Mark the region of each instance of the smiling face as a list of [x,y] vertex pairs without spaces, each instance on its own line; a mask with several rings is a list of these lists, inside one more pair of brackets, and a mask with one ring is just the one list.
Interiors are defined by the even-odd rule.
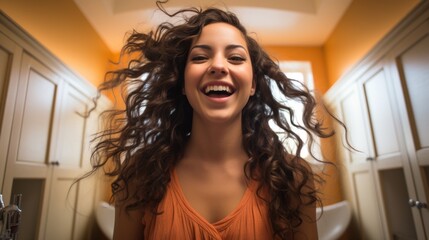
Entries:
[[233,26],[225,23],[213,23],[204,27],[200,36],[193,41],[189,53],[185,69],[185,79],[184,90],[187,98],[194,111],[193,115],[194,119],[207,120],[213,122],[223,122],[233,120],[241,120],[241,112],[248,101],[249,97],[254,94],[255,90],[253,82],[253,74],[252,65],[246,42],[241,32]]

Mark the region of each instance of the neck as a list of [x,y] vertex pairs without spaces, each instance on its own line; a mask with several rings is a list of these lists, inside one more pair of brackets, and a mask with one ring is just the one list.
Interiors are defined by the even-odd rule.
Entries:
[[224,162],[229,160],[233,160],[247,158],[247,155],[242,144],[242,132],[241,117],[230,123],[210,123],[204,122],[194,119],[191,134],[190,140],[187,147],[186,154],[189,157],[203,161],[209,161]]

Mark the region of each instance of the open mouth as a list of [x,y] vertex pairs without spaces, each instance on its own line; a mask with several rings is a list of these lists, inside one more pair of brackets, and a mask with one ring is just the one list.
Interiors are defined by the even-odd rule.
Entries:
[[206,95],[210,97],[215,97],[219,98],[223,97],[227,97],[231,96],[234,92],[234,88],[233,90],[230,86],[220,85],[209,85],[211,86],[206,86],[204,90],[205,95]]

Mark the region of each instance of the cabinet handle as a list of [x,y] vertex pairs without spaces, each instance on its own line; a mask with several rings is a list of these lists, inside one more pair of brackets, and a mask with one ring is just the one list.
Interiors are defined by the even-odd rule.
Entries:
[[413,199],[409,199],[408,203],[410,207],[415,207],[416,205],[416,201]]
[[374,161],[374,158],[372,157],[367,157],[366,160],[369,161]]
[[415,201],[415,205],[418,209],[427,208],[427,204],[423,202],[417,201]]
[[408,203],[410,207],[415,207],[419,209],[427,208],[428,207],[427,203],[421,202],[417,200],[411,199],[409,199]]
[[51,164],[49,165],[58,166],[60,165],[59,161],[54,161],[49,163]]

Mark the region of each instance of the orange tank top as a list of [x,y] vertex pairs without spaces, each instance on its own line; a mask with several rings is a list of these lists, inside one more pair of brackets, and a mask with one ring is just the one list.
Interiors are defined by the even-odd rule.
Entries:
[[143,223],[145,227],[144,231],[145,239],[155,239],[160,240],[164,239],[173,240],[199,239],[209,240],[244,239],[248,240],[257,239],[272,239],[272,229],[268,219],[268,207],[256,194],[256,182],[250,183],[237,207],[229,214],[224,218],[214,223],[210,223],[195,211],[189,204],[185,198],[174,170],[171,181],[168,186],[167,190],[163,199],[158,206],[158,211],[162,214],[156,215],[147,212],[144,216]]

